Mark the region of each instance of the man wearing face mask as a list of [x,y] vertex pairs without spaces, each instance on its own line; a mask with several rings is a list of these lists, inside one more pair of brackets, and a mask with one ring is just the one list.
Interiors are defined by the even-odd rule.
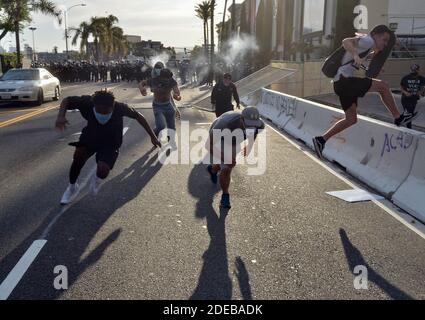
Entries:
[[237,108],[240,109],[240,101],[236,86],[232,81],[232,77],[229,73],[225,73],[223,77],[223,81],[220,82],[214,86],[211,97],[211,102],[215,110],[216,117],[218,118],[223,114],[229,111],[233,111],[234,109],[232,102],[232,97],[234,98],[237,104]]
[[93,195],[97,194],[101,180],[106,179],[113,167],[118,157],[120,148],[122,144],[123,132],[123,117],[126,117],[137,120],[149,135],[154,146],[161,147],[156,135],[150,127],[143,115],[127,105],[122,103],[116,102],[112,93],[105,91],[98,91],[92,96],[71,96],[66,98],[62,101],[56,123],[56,128],[63,133],[68,123],[66,116],[67,110],[73,110],[78,109],[81,113],[82,117],[87,121],[87,125],[83,130],[79,142],[69,144],[76,148],[69,176],[69,185],[64,194],[61,201],[61,205],[66,205],[72,202],[78,194],[79,190],[77,180],[81,170],[89,158],[96,154],[97,171],[91,182],[91,188]]
[[[425,89],[424,91],[425,84],[425,78],[419,74],[420,66],[417,64],[413,64],[411,67],[411,74],[407,75],[401,80],[401,85],[402,97],[401,101],[406,114],[414,114],[418,102],[420,98],[420,95],[425,96]],[[412,129],[412,122],[407,122],[406,127]]]

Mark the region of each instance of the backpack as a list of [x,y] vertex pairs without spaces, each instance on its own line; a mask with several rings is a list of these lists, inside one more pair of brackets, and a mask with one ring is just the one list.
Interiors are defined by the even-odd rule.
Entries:
[[[345,55],[346,51],[343,46],[341,46],[328,57],[325,61],[323,66],[322,67],[322,72],[329,78],[334,78],[337,74],[340,67],[350,64],[354,62],[354,59],[351,60],[344,64],[342,64],[342,61]],[[366,57],[369,53],[371,49],[368,50],[360,54],[359,57],[362,58]]]

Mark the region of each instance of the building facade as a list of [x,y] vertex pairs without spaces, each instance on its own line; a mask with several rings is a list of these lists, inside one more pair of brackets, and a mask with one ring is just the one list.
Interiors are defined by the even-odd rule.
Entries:
[[[300,61],[322,59],[327,56],[340,45],[344,38],[353,36],[355,32],[368,33],[375,25],[384,24],[393,28],[398,36],[403,50],[416,52],[421,50],[425,51],[425,5],[424,0],[408,0],[404,1],[394,0],[246,0],[229,7],[232,18],[225,23],[225,39],[229,39],[234,34],[246,33],[256,36],[260,51],[260,55],[271,60],[285,60]],[[234,15],[235,21],[231,21]]]

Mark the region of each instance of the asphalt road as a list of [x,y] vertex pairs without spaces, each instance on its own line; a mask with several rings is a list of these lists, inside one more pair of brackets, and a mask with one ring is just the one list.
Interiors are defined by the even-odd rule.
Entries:
[[[425,268],[424,241],[423,226],[399,221],[398,216],[372,202],[352,204],[330,197],[325,192],[350,189],[348,184],[270,127],[266,129],[267,151],[267,171],[260,176],[248,176],[246,165],[237,166],[234,172],[231,190],[232,210],[225,212],[219,208],[220,189],[211,184],[204,164],[162,164],[143,129],[134,121],[127,120],[123,147],[115,168],[103,185],[98,196],[91,195],[86,187],[72,206],[60,207],[59,201],[66,186],[73,150],[67,143],[76,140],[85,123],[78,112],[67,113],[71,124],[64,135],[53,130],[57,108],[1,128],[1,123],[33,111],[14,107],[0,108],[0,285],[10,272],[15,275],[18,263],[37,239],[47,241],[8,298],[17,299],[280,299],[425,299]],[[117,99],[137,106],[153,126],[154,120],[149,98],[141,98],[135,85],[120,84],[112,86]],[[190,121],[190,132],[208,128],[213,119],[213,114],[194,108],[182,108],[182,120]],[[56,266],[65,266],[68,271],[68,290],[57,290],[54,286]],[[365,266],[368,273],[368,290],[356,290],[354,284],[356,266]],[[90,94],[103,85],[84,84],[64,88],[63,95]],[[85,183],[95,167],[95,161],[90,159],[80,177],[80,183]],[[189,106],[199,93],[196,89],[183,90],[184,105]],[[52,102],[32,109],[55,107],[57,103]],[[190,146],[195,147],[200,141],[192,141]]]

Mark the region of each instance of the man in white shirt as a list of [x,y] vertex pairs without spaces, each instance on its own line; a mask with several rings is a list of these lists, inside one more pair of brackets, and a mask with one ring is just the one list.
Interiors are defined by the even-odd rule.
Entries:
[[412,120],[418,114],[400,114],[394,98],[391,92],[388,84],[380,80],[366,77],[360,78],[354,76],[355,71],[361,69],[367,69],[364,64],[367,58],[371,55],[383,50],[388,46],[391,38],[391,31],[386,25],[379,25],[373,29],[369,35],[362,35],[358,34],[356,37],[344,39],[342,43],[346,53],[342,60],[341,65],[333,81],[335,93],[339,96],[342,108],[345,113],[345,118],[334,125],[323,135],[313,139],[314,148],[319,158],[323,158],[322,154],[326,143],[329,139],[357,123],[357,109],[359,97],[364,97],[366,93],[371,92],[379,93],[383,102],[394,118],[394,123],[398,126],[404,125]]

